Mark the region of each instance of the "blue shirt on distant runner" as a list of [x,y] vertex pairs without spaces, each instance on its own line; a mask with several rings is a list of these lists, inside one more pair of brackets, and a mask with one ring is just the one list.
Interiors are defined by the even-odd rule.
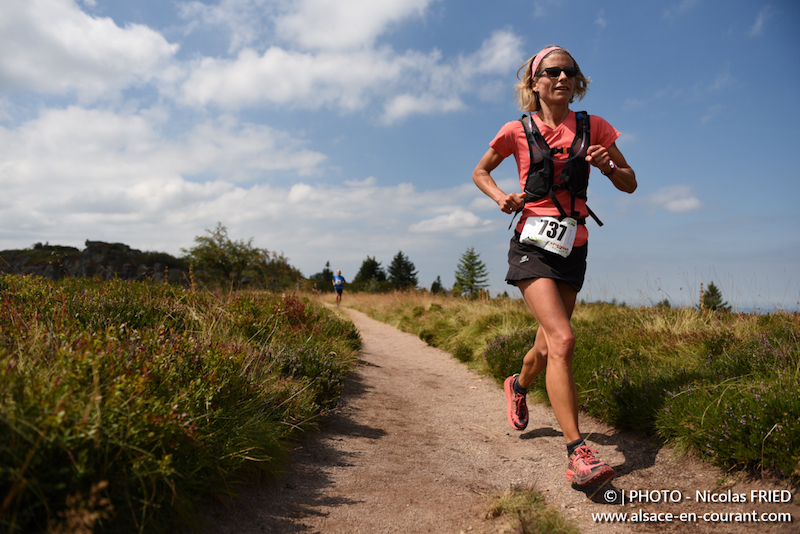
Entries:
[[347,281],[341,276],[341,272],[342,271],[338,270],[332,281],[336,294],[336,303],[339,307],[341,300],[343,288]]

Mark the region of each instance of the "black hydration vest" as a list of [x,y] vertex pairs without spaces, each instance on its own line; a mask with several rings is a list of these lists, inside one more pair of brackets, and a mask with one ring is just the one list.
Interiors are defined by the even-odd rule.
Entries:
[[[575,208],[575,198],[586,200],[589,174],[589,163],[585,160],[590,142],[590,116],[584,111],[576,112],[576,134],[569,151],[569,155],[559,176],[563,183],[554,184],[554,170],[553,155],[564,149],[556,150],[550,148],[530,115],[523,115],[520,120],[523,126],[528,143],[530,158],[530,167],[524,190],[526,203],[536,201],[548,195],[559,211],[561,221],[568,216],[576,219],[579,224],[585,224],[585,218],[581,218]],[[571,197],[570,215],[568,215],[555,196],[555,190],[567,189]],[[587,206],[588,213],[600,226],[604,225]]]

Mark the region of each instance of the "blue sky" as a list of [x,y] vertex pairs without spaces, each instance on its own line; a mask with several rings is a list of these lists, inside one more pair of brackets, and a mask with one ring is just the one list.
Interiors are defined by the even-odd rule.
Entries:
[[[800,104],[796,96],[800,80],[800,5],[792,1],[667,0],[663,2],[555,0],[476,2],[449,0],[204,0],[3,0],[0,15],[0,249],[27,248],[40,241],[83,248],[85,239],[125,243],[137,249],[175,254],[221,221],[231,236],[283,254],[307,276],[321,271],[327,261],[351,280],[367,255],[387,266],[400,249],[416,265],[421,286],[429,287],[437,276],[450,288],[461,253],[473,246],[489,269],[491,292],[515,291],[504,283],[509,219],[473,185],[470,174],[501,125],[520,116],[512,95],[518,67],[543,46],[556,43],[569,49],[592,81],[586,98],[572,107],[603,116],[622,133],[617,144],[637,174],[639,188],[632,196],[617,192],[599,172],[591,176],[588,203],[606,224],[601,229],[590,221],[589,268],[581,299],[651,304],[668,297],[676,306],[695,303],[701,284],[715,283],[736,309],[797,309],[800,298],[800,233],[794,229],[800,190],[796,161]],[[517,187],[512,158],[495,170],[494,177],[508,192]]]

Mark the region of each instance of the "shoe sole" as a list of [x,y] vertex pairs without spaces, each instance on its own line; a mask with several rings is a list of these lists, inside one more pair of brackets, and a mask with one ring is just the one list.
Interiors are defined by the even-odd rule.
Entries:
[[514,406],[513,402],[514,394],[513,389],[514,376],[510,376],[505,380],[504,385],[504,389],[507,400],[507,418],[509,422],[513,428],[520,431],[525,429],[527,426],[527,424],[521,427],[515,423],[513,419],[514,411]]
[[614,470],[610,466],[606,466],[606,468],[601,470],[588,478],[586,481],[580,481],[576,473],[568,471],[566,474],[567,481],[580,486],[598,484],[604,483],[614,478],[615,474]]

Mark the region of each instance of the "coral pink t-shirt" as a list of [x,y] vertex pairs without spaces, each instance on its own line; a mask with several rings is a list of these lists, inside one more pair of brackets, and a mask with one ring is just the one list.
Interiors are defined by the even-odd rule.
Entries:
[[[505,124],[489,145],[504,158],[513,154],[518,168],[520,184],[520,192],[524,192],[530,165],[530,154],[524,129],[520,121],[516,120]],[[567,119],[554,129],[546,125],[534,113],[533,118],[536,125],[551,149],[565,148],[560,153],[553,156],[555,179],[556,184],[561,183],[560,174],[569,155],[568,151],[575,137],[577,128],[575,112],[571,111]],[[590,114],[590,145],[599,145],[609,148],[621,134],[601,117]],[[535,202],[526,204],[516,229],[521,231],[527,218],[531,216],[560,216],[558,209],[549,197],[549,195]],[[555,195],[562,207],[569,212],[571,200],[570,193],[566,190],[556,190]],[[588,230],[585,225],[578,225],[574,246],[581,246],[588,241]],[[575,207],[582,219],[589,216],[585,201],[581,199],[576,199]]]

